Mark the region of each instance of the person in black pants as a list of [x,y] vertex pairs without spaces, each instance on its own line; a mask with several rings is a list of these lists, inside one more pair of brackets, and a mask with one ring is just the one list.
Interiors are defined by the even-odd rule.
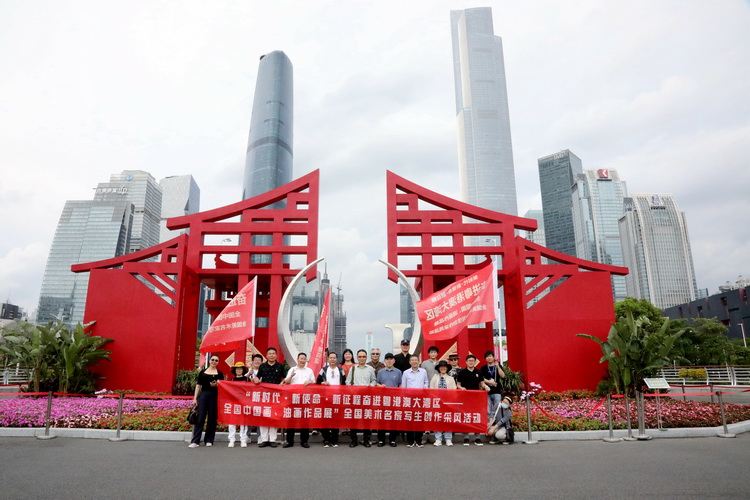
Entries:
[[200,371],[197,381],[194,399],[194,403],[197,407],[198,419],[194,427],[193,434],[189,448],[196,448],[199,446],[204,425],[206,423],[206,429],[204,440],[206,446],[213,446],[217,426],[218,412],[218,381],[225,379],[223,373],[217,369],[219,358],[215,355],[211,355],[209,363],[209,367]]

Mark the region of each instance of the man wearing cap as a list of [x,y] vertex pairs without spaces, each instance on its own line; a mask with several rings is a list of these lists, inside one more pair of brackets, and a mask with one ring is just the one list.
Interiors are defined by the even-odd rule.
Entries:
[[[425,369],[419,367],[419,359],[416,354],[412,354],[409,359],[411,368],[405,371],[402,377],[401,387],[406,388],[428,388],[429,386]],[[407,431],[406,436],[409,447],[414,447],[423,448],[422,439],[423,431]]]
[[[376,378],[374,369],[367,362],[367,352],[361,348],[357,353],[357,358],[358,364],[353,366],[349,371],[347,378],[347,385],[362,386],[376,386]],[[368,448],[372,445],[370,444],[371,432],[370,428],[361,430],[363,437],[363,446]],[[357,435],[358,429],[351,429],[350,434],[351,442],[349,447],[354,447],[358,446]]]
[[[466,355],[466,368],[461,370],[457,376],[456,380],[458,388],[464,390],[484,390],[488,392],[489,388],[485,383],[479,370],[475,369],[476,361],[476,357],[472,354]],[[470,437],[474,434],[465,434],[464,442],[464,446],[470,446]],[[478,446],[482,446],[483,444],[480,438],[476,435],[475,440],[475,444]]]
[[[307,362],[307,357],[306,353],[299,353],[297,357],[297,366],[290,369],[286,377],[281,383],[283,385],[301,385],[306,386],[315,382],[315,378],[312,370],[306,366]],[[286,432],[286,442],[282,448],[288,448],[294,446],[294,438],[296,429],[288,428]],[[303,448],[309,448],[308,439],[309,441],[309,428],[302,428],[300,431],[300,443]]]
[[[385,367],[378,372],[376,376],[377,387],[384,387],[397,388],[401,385],[402,377],[402,372],[394,367],[395,358],[392,353],[385,354]],[[386,430],[378,430],[377,435],[378,441],[377,446],[382,448],[385,444]],[[396,441],[399,433],[397,430],[391,430],[389,436],[389,443],[391,447],[397,447]]]
[[455,379],[459,373],[462,369],[459,365],[459,357],[457,353],[451,353],[448,360],[450,364],[449,374]]
[[409,357],[410,341],[405,339],[400,342],[401,348],[401,352],[394,356],[395,360],[395,367],[399,370],[403,372],[410,368]]
[[438,347],[433,345],[429,347],[428,352],[429,359],[422,362],[421,367],[426,370],[427,374],[428,381],[432,380],[436,373],[436,367],[438,363],[438,359],[439,351]]
[[372,366],[375,371],[376,375],[381,369],[385,367],[384,363],[380,361],[381,354],[379,349],[373,348],[370,354],[371,360],[368,365]]

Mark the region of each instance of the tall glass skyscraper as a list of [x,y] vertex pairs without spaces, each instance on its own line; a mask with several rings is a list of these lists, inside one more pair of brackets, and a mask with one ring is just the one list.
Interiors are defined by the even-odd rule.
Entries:
[[170,176],[160,180],[159,185],[162,191],[162,200],[160,230],[160,243],[173,238],[185,231],[183,230],[171,231],[166,228],[166,221],[170,218],[182,216],[200,212],[200,190],[192,175],[182,175],[180,176]]
[[135,207],[129,248],[126,252],[130,253],[157,245],[160,241],[160,226],[162,202],[162,192],[161,188],[152,175],[147,172],[139,170],[125,170],[118,174],[111,174],[109,183],[100,183],[96,188],[94,201],[115,201],[123,199],[131,202]]
[[[625,182],[621,181],[617,170],[599,169],[597,170],[584,170],[584,174],[578,174],[576,182],[572,187],[572,203],[573,225],[576,247],[576,255],[580,258],[609,265],[624,266],[618,221],[623,214],[623,198],[628,195]],[[612,276],[613,294],[615,301],[624,300],[627,296],[624,276]]]
[[283,51],[274,51],[261,57],[257,76],[246,157],[242,198],[247,199],[266,192],[292,181],[293,137],[293,68],[291,62]]
[[517,200],[502,41],[494,32],[491,7],[451,11],[451,18],[458,145],[459,174],[462,200],[476,206],[517,216]]
[[679,210],[676,200],[672,195],[651,194],[640,194],[624,199],[624,214],[619,220],[619,230],[621,238],[624,263],[631,272],[626,277],[627,295],[639,299],[646,299],[661,309],[695,300],[697,286],[685,215]]
[[84,263],[117,257],[127,253],[134,214],[134,204],[123,198],[110,201],[68,201],[65,205],[56,230],[46,265],[37,312],[37,322],[44,323],[58,319],[72,327],[83,321],[84,311],[88,287],[88,273],[72,273],[70,269],[73,264]]
[[578,174],[583,174],[581,159],[567,149],[538,159],[538,164],[546,245],[550,249],[575,257],[576,253],[575,235],[573,226],[572,203],[571,190],[577,179]]

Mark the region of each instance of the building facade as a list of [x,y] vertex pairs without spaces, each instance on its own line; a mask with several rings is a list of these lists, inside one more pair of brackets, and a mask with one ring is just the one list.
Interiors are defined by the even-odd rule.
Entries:
[[[619,228],[619,220],[623,213],[623,201],[627,194],[627,187],[625,182],[621,180],[616,170],[600,169],[596,170],[587,170],[577,175],[575,183],[572,187],[572,210],[574,235],[576,246],[576,257],[609,265],[624,266]],[[613,295],[616,302],[623,300],[627,297],[625,277],[612,275]]]
[[568,150],[564,150],[557,153],[537,159],[541,192],[546,246],[551,249],[575,257],[576,253],[575,234],[573,224],[573,214],[572,187],[576,182],[579,174],[583,173],[582,162],[577,156]]
[[162,191],[162,199],[160,223],[160,236],[159,241],[163,242],[173,238],[184,232],[184,230],[171,231],[166,228],[166,222],[169,218],[183,216],[200,212],[200,190],[192,175],[182,175],[180,176],[170,176],[160,180],[159,185]]
[[544,225],[543,210],[528,210],[522,217],[536,220],[538,224],[538,229],[535,231],[524,231],[523,237],[530,241],[543,246],[546,246],[546,239]]
[[44,323],[60,320],[72,327],[83,320],[89,277],[88,273],[73,274],[70,269],[73,264],[86,263],[125,255],[130,247],[130,238],[135,209],[131,202],[121,197],[111,201],[68,201],[65,205],[55,233],[45,269],[37,313],[37,322]]
[[247,199],[264,193],[292,181],[293,137],[293,68],[291,62],[283,51],[274,51],[261,57],[256,82],[244,173],[242,198]]
[[728,328],[727,337],[734,339],[742,339],[747,346],[747,336],[750,332],[750,284],[739,287],[721,287],[718,293],[681,304],[666,308],[663,313],[671,319],[717,318],[722,324]]
[[517,200],[507,92],[502,39],[494,34],[492,8],[471,8],[471,9],[451,11],[451,19],[458,147],[459,174],[462,200],[476,206],[507,214],[517,215]]
[[130,202],[134,205],[134,212],[129,246],[127,253],[135,252],[156,245],[160,242],[160,228],[162,201],[162,192],[161,188],[152,175],[147,172],[139,170],[125,170],[118,174],[112,174],[109,182],[98,184],[95,193],[94,201],[113,202],[124,200]]
[[624,199],[624,214],[619,220],[619,228],[624,264],[631,271],[626,277],[627,295],[638,299],[647,299],[656,306],[663,309],[695,300],[697,288],[693,261],[685,215],[680,210],[673,195],[651,194],[638,194]]

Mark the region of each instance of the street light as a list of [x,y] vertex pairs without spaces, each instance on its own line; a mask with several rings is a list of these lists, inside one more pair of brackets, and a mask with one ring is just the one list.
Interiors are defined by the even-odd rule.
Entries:
[[739,324],[739,325],[741,329],[742,336],[744,347],[747,348],[746,338],[745,333],[743,321],[741,320]]

